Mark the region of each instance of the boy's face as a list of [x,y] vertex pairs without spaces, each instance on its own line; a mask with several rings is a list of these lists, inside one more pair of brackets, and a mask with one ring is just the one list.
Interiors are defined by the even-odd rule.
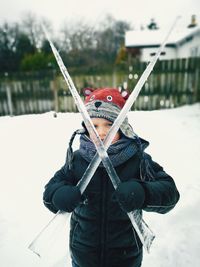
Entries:
[[[91,119],[99,135],[101,140],[103,141],[105,138],[107,134],[113,123],[103,118],[93,118]],[[112,142],[112,144],[116,142],[116,141],[120,139],[120,135],[119,131],[118,131],[114,138]]]

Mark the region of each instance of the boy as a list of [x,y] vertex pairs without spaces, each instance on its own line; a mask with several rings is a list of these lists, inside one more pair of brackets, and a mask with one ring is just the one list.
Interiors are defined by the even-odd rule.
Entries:
[[[80,148],[73,153],[72,147],[72,143],[76,133],[72,137],[69,144],[66,163],[54,176],[45,187],[44,196],[44,203],[52,212],[63,211],[72,212],[70,232],[70,247],[73,267],[137,267],[141,266],[142,260],[142,245],[126,213],[136,209],[161,213],[165,213],[171,210],[175,206],[179,199],[179,194],[172,178],[166,174],[161,166],[152,160],[150,156],[143,151],[150,144],[136,135],[132,129],[126,118],[122,124],[111,145],[107,151],[112,163],[121,181],[121,183],[115,192],[105,168],[101,162],[82,197],[76,185],[83,175],[87,167],[93,158],[96,152],[95,147],[88,134],[87,130],[81,134],[80,141]],[[102,141],[104,140],[112,124],[117,117],[126,100],[127,96],[124,92],[121,95],[117,89],[109,88],[105,88],[94,90],[86,88],[85,93],[86,97],[85,104],[94,125]]]

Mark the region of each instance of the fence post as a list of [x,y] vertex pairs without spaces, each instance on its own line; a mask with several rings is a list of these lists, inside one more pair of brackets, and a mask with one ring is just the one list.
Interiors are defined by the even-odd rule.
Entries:
[[194,94],[195,102],[200,101],[200,78],[199,80],[200,72],[200,58],[196,58],[195,64],[195,68],[194,70],[195,74],[194,83]]
[[113,79],[112,84],[113,88],[116,88],[117,86],[117,82],[116,71],[114,68],[113,73]]
[[58,116],[56,115],[59,111],[59,107],[58,94],[58,86],[57,86],[58,84],[56,75],[53,75],[53,80],[51,82],[51,87],[53,91],[54,99],[54,111],[55,109],[54,117]]
[[10,115],[11,116],[13,116],[13,107],[12,100],[11,89],[8,82],[6,84],[6,88],[7,102]]
[[[197,86],[197,101],[200,101],[200,80],[198,77]],[[198,71],[197,73],[199,74],[198,76],[199,78],[200,73],[200,59],[198,59],[197,67]]]

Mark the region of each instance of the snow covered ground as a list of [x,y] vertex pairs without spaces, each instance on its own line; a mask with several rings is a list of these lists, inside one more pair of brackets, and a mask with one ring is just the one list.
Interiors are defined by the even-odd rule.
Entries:
[[[80,114],[58,114],[57,118],[53,118],[53,112],[40,115],[30,115],[14,117],[0,117],[0,124],[0,230],[0,267],[63,267],[70,266],[69,251],[66,258],[51,257],[43,261],[26,248],[40,230],[53,216],[42,204],[43,187],[53,175],[55,171],[63,165],[69,138],[74,130],[80,127],[81,119]],[[150,146],[147,151],[152,155],[153,159],[165,167],[166,171],[173,176],[181,195],[181,199],[175,209],[164,215],[149,213],[145,213],[145,219],[157,235],[149,255],[145,253],[142,267],[200,267],[200,261],[200,155],[200,104],[194,105],[168,110],[145,112],[129,112],[129,121],[140,136],[150,141]],[[78,147],[77,139],[74,147]]]

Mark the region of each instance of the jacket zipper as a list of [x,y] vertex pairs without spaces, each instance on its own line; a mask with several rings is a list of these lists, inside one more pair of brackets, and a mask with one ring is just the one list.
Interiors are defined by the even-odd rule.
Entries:
[[101,210],[101,261],[100,265],[101,267],[105,267],[106,266],[105,262],[106,258],[105,259],[106,240],[107,226],[106,228],[107,218],[107,211],[106,207],[107,201],[107,186],[108,180],[104,170],[102,170],[101,187],[102,193]]

